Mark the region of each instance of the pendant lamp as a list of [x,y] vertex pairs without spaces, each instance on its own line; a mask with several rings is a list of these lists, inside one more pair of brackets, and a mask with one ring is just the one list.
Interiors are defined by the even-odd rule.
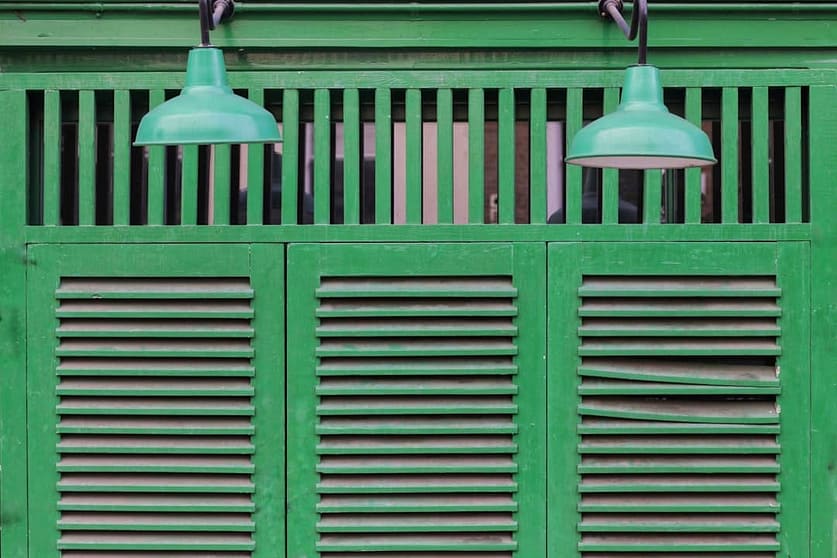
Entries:
[[187,64],[185,86],[178,96],[156,107],[143,117],[138,128],[135,145],[239,144],[246,143],[275,143],[281,141],[277,124],[271,113],[260,106],[234,93],[228,84],[222,50],[210,46],[209,31],[222,21],[231,17],[234,6],[232,0],[214,0],[212,14],[209,8],[209,0],[199,0],[201,31],[201,44],[189,52]]
[[579,131],[572,140],[566,159],[566,163],[589,167],[627,169],[669,169],[705,166],[717,163],[709,138],[701,129],[684,119],[670,113],[663,102],[663,93],[659,68],[646,64],[647,44],[647,0],[635,0],[630,28],[621,16],[621,0],[602,0],[599,5],[603,15],[609,15],[623,31],[629,40],[634,40],[639,32],[639,64],[627,68],[621,101],[616,111],[598,119]]

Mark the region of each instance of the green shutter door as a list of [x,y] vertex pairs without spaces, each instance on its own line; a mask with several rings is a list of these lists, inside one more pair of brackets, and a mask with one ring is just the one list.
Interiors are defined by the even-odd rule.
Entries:
[[64,246],[32,247],[29,280],[29,411],[31,555],[40,558],[214,556],[225,558],[276,557],[283,543],[282,272],[284,265],[282,247],[244,246]]
[[[576,547],[583,558],[629,558],[650,553],[673,558],[688,558],[707,551],[730,558],[808,557],[806,516],[809,503],[808,353],[807,248],[804,244],[622,244],[554,245],[550,252],[550,363],[550,424],[573,424],[550,449],[550,499],[558,504],[550,517],[559,527],[552,540],[552,556],[570,556],[565,549]],[[569,464],[565,457],[577,447],[577,458]],[[578,524],[575,534],[568,523]]]
[[545,338],[545,248],[539,244],[417,245],[292,245],[289,249],[288,457],[289,557],[354,558],[374,554],[377,558],[476,557],[530,557],[542,555],[545,547]]

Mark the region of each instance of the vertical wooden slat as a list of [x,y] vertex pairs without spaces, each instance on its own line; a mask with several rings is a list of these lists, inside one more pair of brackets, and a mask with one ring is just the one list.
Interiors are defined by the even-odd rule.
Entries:
[[95,94],[93,90],[81,90],[79,94],[78,125],[78,220],[79,225],[95,225],[95,183],[96,145],[96,117]]
[[230,222],[230,199],[232,186],[231,183],[231,146],[228,144],[219,144],[213,146],[214,187],[213,188],[213,215],[212,224],[217,225],[228,225]]
[[[247,195],[246,224],[262,224],[264,216],[264,147],[260,144],[248,144],[247,149]],[[248,93],[249,99],[260,106],[264,106],[264,90],[260,88],[249,88]]]
[[346,224],[358,224],[360,219],[360,163],[362,159],[361,149],[359,91],[355,89],[346,89],[343,96],[343,120],[344,154],[343,163],[344,167],[343,194],[344,215],[342,220]]
[[[702,172],[700,168],[691,168],[686,170],[685,175],[686,182],[685,187],[685,223],[690,224],[697,224],[701,222],[702,208],[701,185],[701,174]],[[686,91],[686,119],[700,128],[702,121],[702,90],[699,88],[688,88]]]
[[130,221],[130,192],[131,170],[131,113],[130,92],[126,90],[115,90],[114,95],[113,156],[113,225],[128,225]]
[[721,210],[723,223],[737,223],[739,219],[739,122],[738,90],[733,87],[724,87],[722,95],[722,159]]
[[193,225],[197,224],[198,205],[198,194],[197,190],[198,180],[198,145],[186,145],[182,148],[181,171],[181,225]]
[[769,151],[768,142],[769,138],[768,123],[768,87],[753,87],[752,95],[751,120],[752,154],[752,215],[754,223],[770,223],[770,204]]
[[515,220],[515,98],[513,89],[508,88],[499,90],[498,112],[498,222],[502,224],[513,224]]
[[547,214],[547,102],[546,88],[536,88],[531,91],[530,110],[530,224],[542,224],[546,222]]
[[420,224],[422,220],[422,110],[421,91],[417,89],[411,89],[406,91],[406,199],[406,224]]
[[298,220],[297,215],[299,184],[298,168],[299,154],[299,90],[289,89],[284,91],[282,105],[283,125],[281,197],[281,224],[297,224]]
[[[614,224],[618,223],[619,194],[619,171],[616,169],[603,169],[602,174],[602,224]],[[612,113],[617,107],[619,100],[619,88],[606,88],[604,92],[604,114]]]
[[784,161],[785,175],[785,223],[801,223],[802,217],[802,100],[800,87],[788,87],[785,91],[784,127],[785,137]]
[[43,196],[43,225],[60,225],[60,197],[61,175],[61,104],[59,91],[49,90],[44,93],[44,149],[43,159],[44,163],[43,174],[44,191]]
[[391,90],[382,88],[375,91],[375,223],[380,224],[388,224],[392,222],[392,143]]
[[[148,173],[147,208],[148,212],[147,219],[147,225],[162,225],[164,221],[165,153],[165,146],[148,146]],[[149,111],[165,101],[165,94],[163,90],[151,90],[149,98]]]
[[485,172],[484,168],[485,148],[485,98],[483,89],[470,89],[469,93],[468,108],[468,148],[469,168],[468,207],[469,223],[479,224],[484,222]]
[[448,224],[453,223],[454,205],[453,171],[453,98],[451,89],[440,89],[437,94],[437,205],[438,209],[437,222],[441,224]]
[[[566,165],[565,206],[565,223],[570,224],[580,224],[582,212],[582,168],[576,165]],[[568,150],[574,136],[582,128],[583,116],[583,90],[579,88],[572,88],[567,90],[566,125],[566,149]]]
[[330,223],[331,191],[331,126],[330,91],[326,89],[317,89],[314,94],[314,173],[313,177],[314,185],[314,224],[326,224]]
[[661,210],[662,174],[659,169],[644,170],[643,223],[660,224]]

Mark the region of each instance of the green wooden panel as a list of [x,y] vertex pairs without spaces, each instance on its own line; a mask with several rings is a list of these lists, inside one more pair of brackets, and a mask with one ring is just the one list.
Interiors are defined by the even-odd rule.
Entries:
[[27,174],[27,119],[29,107],[26,91],[2,91],[0,95],[0,102],[5,109],[0,114],[0,129],[22,141],[9,143],[0,155],[0,164],[4,170],[0,175],[0,188],[4,193],[3,202],[0,206],[0,302],[3,308],[3,318],[0,322],[0,360],[3,364],[3,388],[0,392],[0,434],[4,442],[0,446],[0,465],[2,472],[0,479],[0,517],[3,523],[0,535],[0,552],[4,557],[23,558],[28,557],[29,521],[27,502],[28,473],[27,468],[27,409],[23,403],[27,396],[26,351],[26,274],[27,254],[23,247],[22,229],[25,223],[27,202],[25,189],[20,187],[20,177]]
[[726,223],[739,222],[739,131],[740,127],[739,120],[739,96],[738,89],[730,87],[724,87],[722,95],[722,114],[721,135],[722,151],[720,162],[722,168],[721,191],[721,222]]
[[468,205],[469,223],[474,224],[484,223],[485,183],[485,99],[485,95],[483,89],[470,89],[468,100],[468,124],[469,134],[468,138],[469,168]]
[[454,208],[453,159],[453,97],[451,89],[440,89],[437,94],[437,213],[437,222],[444,224],[453,223]]
[[343,192],[343,204],[344,208],[343,223],[348,224],[356,224],[360,222],[360,193],[361,189],[360,176],[360,165],[362,161],[361,129],[359,101],[359,93],[357,89],[348,89],[344,91],[343,104],[343,114],[344,154],[343,163],[344,169]]
[[198,145],[182,146],[181,173],[181,225],[197,225],[198,219]]
[[231,148],[230,144],[219,144],[212,146],[214,179],[212,202],[213,206],[212,213],[212,223],[218,225],[230,225],[231,190],[238,191],[238,184],[232,184],[231,177],[232,173]]
[[[619,171],[615,169],[602,169],[601,214],[601,222],[607,224],[618,223],[619,197]],[[604,100],[603,113],[607,114],[614,111],[618,105],[619,97],[619,90],[616,88],[607,88],[604,92]],[[654,197],[648,197],[649,192],[646,188],[646,200],[649,202],[646,207],[653,203]],[[646,174],[650,174],[655,171],[646,171]],[[654,220],[649,221],[644,222],[659,222]]]
[[[284,376],[275,373],[275,363],[283,361],[283,248],[275,245],[79,246],[38,246],[31,254],[44,264],[30,277],[29,332],[29,390],[29,421],[43,426],[29,430],[29,476],[37,481],[29,485],[30,516],[37,518],[29,555],[51,557],[68,550],[112,551],[252,551],[255,557],[277,556],[276,548],[284,548],[284,411],[276,396],[284,391]],[[139,320],[151,309],[163,305],[174,311],[161,321]],[[243,328],[239,317],[223,311],[232,307],[250,310],[249,328]],[[203,345],[218,348],[197,361],[191,357]],[[134,338],[141,341],[144,350],[134,353]],[[165,346],[166,359],[151,358]],[[203,307],[205,317],[193,312]]]
[[[582,209],[581,205],[582,191],[582,168],[574,165],[566,165],[565,201],[565,223],[574,225],[582,222]],[[567,90],[567,108],[565,153],[569,148],[573,138],[582,128],[583,120],[583,90],[575,87]]]
[[[686,169],[685,200],[685,222],[689,224],[697,224],[701,222],[702,206],[701,175],[703,171],[699,168]],[[686,91],[686,118],[695,125],[701,126],[702,120],[702,91],[698,88],[688,88]]]
[[515,90],[510,88],[504,88],[499,91],[498,110],[498,151],[497,155],[498,183],[498,224],[513,224],[515,220],[515,128],[516,124],[515,105]]
[[297,224],[298,220],[297,215],[299,184],[298,162],[300,154],[300,122],[299,115],[300,105],[299,92],[294,89],[286,89],[283,94],[282,113],[282,161],[283,159],[281,186],[281,223],[287,225]]
[[[60,198],[61,176],[61,106],[60,91],[51,90],[44,93],[44,126],[43,169],[43,224],[47,226],[60,224],[61,217]],[[127,195],[123,198],[127,200]]]
[[95,165],[96,135],[96,108],[94,91],[84,90],[79,92],[78,124],[78,225],[95,225],[96,186]]
[[792,223],[802,222],[802,166],[803,162],[802,153],[802,102],[801,89],[797,87],[790,87],[785,89],[785,108],[784,113],[785,131],[785,223]]
[[[581,428],[578,496],[568,495],[585,515],[578,525],[580,539],[564,525],[574,508],[550,516],[552,537],[549,548],[557,556],[571,555],[564,548],[577,540],[582,557],[605,552],[627,557],[639,552],[724,552],[725,556],[747,556],[757,550],[809,557],[806,517],[809,493],[810,477],[808,428],[809,412],[806,349],[809,342],[807,278],[807,247],[805,243],[758,244],[728,243],[700,244],[589,243],[550,246],[550,333],[549,378],[561,378],[549,391],[549,424],[578,420],[564,414],[572,401],[579,401],[566,376],[578,368]],[[677,325],[656,315],[654,300],[668,297],[673,301],[659,303],[670,308],[680,296],[695,308],[729,304],[741,312],[734,329],[707,331],[705,322],[685,318]],[[781,318],[759,318],[765,329],[759,336],[776,338],[783,349],[774,362],[756,358],[745,361],[749,349],[740,340],[748,322],[748,304],[737,293],[745,291],[752,300],[781,310]],[[666,339],[653,343],[641,358],[620,344],[622,337],[644,336],[656,320],[664,320]],[[565,479],[574,473],[565,463],[569,441],[550,433],[550,471],[560,466]],[[781,390],[739,395],[733,383],[738,376],[781,385]],[[665,350],[668,340],[689,338],[718,346],[702,355],[686,343],[677,354]],[[648,311],[625,320],[618,307],[631,297]],[[551,494],[567,499],[567,487],[550,479]],[[729,473],[750,475],[753,485],[747,488],[738,476],[724,486]],[[608,353],[589,350],[610,335]],[[747,516],[725,515],[725,522],[716,521],[718,512],[752,514]],[[739,361],[717,360],[720,354],[739,354]],[[653,512],[647,521],[637,521],[637,512]],[[728,352],[723,337],[734,334]],[[760,430],[773,422],[778,429]],[[582,327],[572,330],[580,315]],[[654,393],[668,398],[646,398]]]
[[405,215],[407,224],[420,224],[422,220],[422,202],[423,184],[422,175],[423,143],[422,92],[417,89],[410,89],[406,91],[405,108],[405,126],[406,130],[405,149],[406,156],[405,169],[406,182],[405,189]]
[[771,193],[769,173],[769,142],[768,87],[754,87],[752,91],[751,116],[752,156],[751,168],[752,184],[752,219],[754,223],[770,223],[770,199]]
[[[147,205],[147,225],[160,225],[164,224],[165,184],[165,168],[166,148],[162,146],[151,146],[146,148],[148,153]],[[161,89],[153,89],[149,95],[149,111],[165,101],[165,92]]]
[[114,95],[113,148],[113,225],[127,225],[130,221],[130,193],[131,163],[130,159],[131,151],[131,107],[130,90],[115,90]]
[[388,224],[392,222],[392,108],[391,90],[378,87],[375,92],[375,223],[380,224]]
[[[264,220],[264,158],[265,150],[261,144],[247,145],[247,191],[246,224],[262,224]],[[249,88],[248,93],[248,98],[259,106],[264,106],[264,90],[260,88]]]
[[642,222],[646,224],[658,224],[661,222],[662,192],[662,174],[660,170],[644,170],[643,209],[643,215]]
[[[545,394],[545,315],[542,299],[545,257],[543,244],[469,245],[462,244],[333,246],[300,244],[289,247],[289,315],[294,315],[287,366],[297,372],[288,379],[288,498],[295,503],[289,511],[289,554],[347,556],[356,551],[457,551],[465,556],[492,551],[518,557],[541,553],[545,543],[545,457],[544,452]],[[498,316],[504,327],[483,327],[486,295],[515,310]],[[437,298],[444,297],[449,303],[439,307]],[[488,511],[499,522],[479,514]],[[370,314],[366,306],[379,308]],[[346,344],[346,336],[358,337]]]
[[811,209],[810,219],[816,236],[811,244],[812,312],[811,341],[811,407],[812,435],[811,458],[812,475],[811,494],[811,557],[833,554],[837,527],[833,521],[837,514],[837,504],[835,500],[835,476],[833,468],[837,435],[837,411],[834,404],[834,395],[837,391],[837,381],[833,372],[835,317],[834,306],[834,286],[837,282],[837,252],[833,241],[836,232],[834,220],[835,194],[833,186],[837,177],[837,157],[833,151],[837,140],[837,119],[832,108],[837,100],[837,86],[811,87],[809,101],[809,120],[811,139],[809,154],[811,169],[810,185]]
[[332,171],[331,167],[332,151],[331,108],[330,91],[326,89],[317,89],[314,96],[314,224],[330,224]]

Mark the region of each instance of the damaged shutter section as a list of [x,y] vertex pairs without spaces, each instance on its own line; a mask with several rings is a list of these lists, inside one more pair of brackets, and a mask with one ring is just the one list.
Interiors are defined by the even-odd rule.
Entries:
[[58,546],[64,558],[151,556],[217,556],[225,558],[249,558],[253,549],[253,419],[253,291],[248,278],[110,278],[63,278],[56,293],[58,326],[58,425],[60,537]]
[[581,298],[579,413],[580,422],[579,547],[583,558],[628,557],[650,552],[684,558],[707,552],[750,558],[773,558],[778,550],[779,426],[777,358],[780,353],[778,324],[780,291],[774,276],[585,276],[579,291]]

